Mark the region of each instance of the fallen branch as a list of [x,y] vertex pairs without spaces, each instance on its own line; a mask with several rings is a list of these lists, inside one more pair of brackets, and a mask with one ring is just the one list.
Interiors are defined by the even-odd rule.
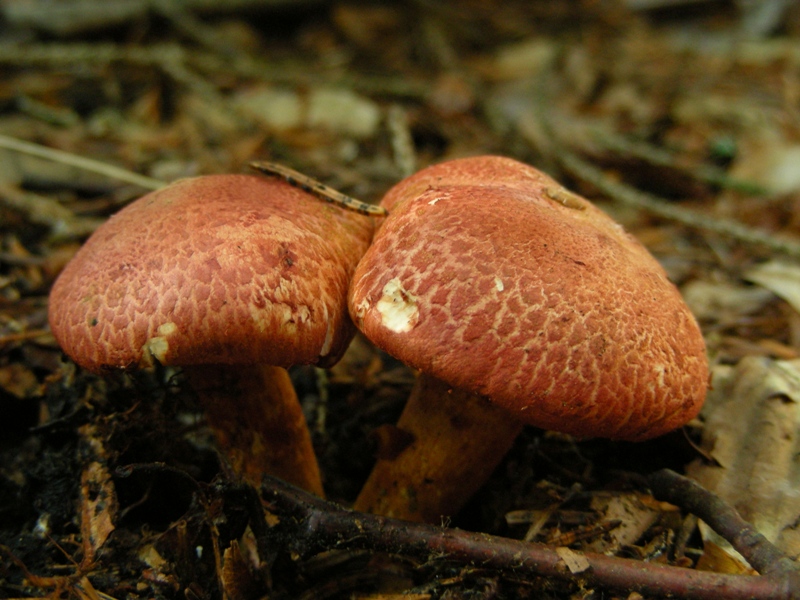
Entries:
[[764,574],[783,573],[797,575],[798,566],[751,525],[743,519],[733,507],[695,481],[666,468],[648,476],[648,483],[657,498],[677,505],[702,519],[716,532],[730,542],[737,551],[747,560],[754,569]]
[[[530,110],[517,117],[517,126],[523,139],[533,148],[554,160],[565,170],[577,178],[590,184],[609,198],[623,205],[700,230],[713,233],[744,244],[758,246],[796,258],[800,258],[800,240],[774,234],[769,231],[751,227],[735,220],[711,216],[676,204],[656,195],[644,192],[627,184],[615,181],[600,168],[581,157],[574,141],[567,138],[555,124],[563,121],[564,117],[556,113],[552,107],[556,105],[550,88],[552,82],[558,80],[550,68],[542,71]],[[722,173],[717,170],[703,167],[695,170],[694,174],[699,180],[741,188],[748,187],[744,182],[722,177]],[[645,151],[640,144],[634,154],[654,164],[665,164],[670,162],[665,155],[649,147]],[[614,147],[618,150],[631,149],[632,142],[623,148],[620,137],[606,134],[602,145]],[[596,131],[587,133],[596,139],[598,135]],[[763,191],[749,188],[750,192]],[[575,129],[566,128],[571,132]]]
[[63,151],[36,144],[5,135],[0,135],[0,147],[17,152],[56,162],[136,185],[149,190],[157,189],[164,186],[165,182],[133,172],[129,170],[106,163]]
[[262,496],[268,509],[280,518],[280,526],[285,528],[294,552],[305,557],[330,549],[362,549],[406,556],[425,562],[438,557],[476,567],[491,569],[517,577],[524,576],[548,577],[581,585],[638,593],[648,596],[709,600],[724,598],[728,600],[749,599],[800,599],[800,575],[797,571],[773,573],[765,576],[727,575],[595,554],[567,551],[577,560],[569,560],[572,571],[565,562],[565,549],[482,534],[442,528],[351,511],[312,496],[277,479],[266,477],[262,486]]
[[34,224],[48,227],[53,237],[60,239],[71,239],[84,237],[94,232],[105,219],[77,216],[70,210],[55,200],[48,197],[25,191],[0,183],[0,204],[25,215],[28,221]]
[[563,167],[577,177],[589,183],[605,194],[625,205],[648,212],[656,216],[667,219],[698,229],[711,232],[748,244],[761,246],[796,258],[800,256],[800,241],[774,234],[770,232],[750,227],[734,220],[709,216],[668,202],[656,196],[641,191],[625,184],[615,182],[600,169],[565,148],[558,148],[557,158]]
[[[380,95],[419,100],[425,99],[430,91],[426,83],[408,76],[382,75],[358,73],[310,73],[289,62],[281,63],[247,55],[227,56],[201,49],[187,52],[177,45],[170,43],[136,46],[108,43],[64,43],[17,44],[0,43],[0,64],[4,65],[41,67],[51,69],[77,64],[84,66],[107,65],[119,62],[125,64],[154,67],[178,77],[177,81],[204,95],[212,88],[207,81],[220,74],[236,76],[269,83],[303,87],[318,86],[346,87],[368,95]],[[213,89],[214,98],[219,100],[219,93]],[[234,106],[228,106],[226,110],[234,110]],[[169,73],[177,68],[179,72]]]
[[746,195],[763,195],[768,192],[767,188],[753,181],[743,180],[730,175],[725,169],[705,163],[693,164],[676,156],[664,148],[641,141],[634,141],[621,134],[596,128],[590,131],[591,137],[599,143],[601,147],[617,153],[623,157],[634,157],[642,160],[650,164],[671,169],[682,172],[698,181],[715,186],[732,190]]

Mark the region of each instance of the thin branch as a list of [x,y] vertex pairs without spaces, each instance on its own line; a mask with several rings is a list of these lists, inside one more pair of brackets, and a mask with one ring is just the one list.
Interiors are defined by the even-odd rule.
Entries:
[[46,329],[36,329],[31,330],[6,334],[0,334],[0,348],[7,344],[39,338],[45,338],[52,335],[50,331]]
[[762,246],[776,252],[782,253],[800,259],[800,241],[790,240],[765,231],[752,228],[736,221],[720,218],[710,217],[695,211],[676,206],[656,196],[643,192],[624,184],[614,182],[604,174],[600,168],[596,167],[565,148],[556,148],[556,157],[564,168],[579,178],[591,184],[603,193],[624,204],[635,208],[645,210],[653,215],[681,223],[690,227],[716,233],[743,243]]
[[755,182],[736,178],[729,175],[724,169],[708,164],[689,164],[663,148],[639,141],[634,141],[614,132],[602,130],[598,128],[590,130],[590,135],[601,144],[603,148],[626,155],[637,157],[653,165],[660,166],[682,171],[699,181],[751,195],[762,195],[768,192],[765,187]]
[[701,213],[675,205],[660,197],[646,193],[625,184],[612,181],[601,169],[591,164],[569,149],[569,143],[553,124],[560,121],[552,110],[553,103],[548,92],[549,85],[554,78],[550,69],[543,69],[536,91],[533,95],[533,109],[525,116],[531,120],[528,127],[520,127],[521,134],[529,144],[555,159],[565,169],[593,186],[616,201],[639,210],[644,210],[659,217],[681,223],[690,227],[715,233],[742,243],[759,246],[800,259],[800,241],[784,238],[765,231],[749,227],[737,221],[721,218],[710,217]]
[[693,480],[668,469],[663,469],[648,476],[648,482],[656,498],[675,504],[699,517],[715,531],[731,543],[738,552],[760,573],[797,573],[798,566],[751,525],[742,518],[734,508]]
[[156,179],[135,173],[129,170],[88,158],[32,143],[8,136],[0,135],[0,147],[75,167],[83,170],[92,172],[152,190],[162,187],[166,184]]
[[394,160],[401,177],[405,178],[413,174],[417,169],[416,165],[417,161],[412,134],[409,127],[408,120],[405,110],[399,104],[394,104],[389,107],[387,114],[387,126],[389,131]]
[[[43,64],[50,67],[61,65],[101,65],[117,62],[149,66],[160,69],[178,83],[196,94],[204,101],[215,109],[232,113],[244,123],[250,123],[250,118],[234,105],[227,103],[218,89],[188,66],[194,61],[194,53],[187,53],[180,45],[168,43],[144,47],[125,47],[107,43],[99,44],[0,45],[0,63],[9,63],[17,65],[34,64]],[[230,59],[226,64],[224,56],[217,59],[220,66],[219,72],[231,72]]]
[[168,72],[179,58],[186,61],[196,70],[209,74],[233,74],[258,81],[296,86],[327,85],[347,87],[370,95],[386,95],[401,98],[424,99],[429,95],[429,87],[424,81],[406,76],[353,74],[338,71],[313,73],[299,63],[288,61],[277,63],[263,60],[247,55],[228,56],[201,50],[195,50],[187,54],[177,45],[168,43],[145,46],[124,46],[111,43],[87,44],[83,43],[9,44],[0,43],[0,64],[18,66],[41,65],[51,68],[77,64],[84,65],[104,65],[117,62],[155,67]]
[[[165,4],[164,0],[116,0],[112,2],[105,0],[73,0],[69,2],[53,2],[49,0],[28,0],[24,2],[7,2],[0,6],[4,20],[10,23],[13,29],[37,28],[58,35],[73,35],[138,21],[144,18],[151,9],[157,9]],[[320,4],[320,0],[227,0],[223,2],[216,0],[169,0],[186,12],[193,12],[221,14],[234,14],[240,11],[260,9],[309,7]]]
[[275,478],[265,477],[262,487],[262,496],[268,509],[278,516],[294,551],[306,557],[327,549],[363,549],[413,557],[422,561],[440,558],[470,566],[496,570],[514,576],[542,576],[575,583],[585,587],[594,587],[637,592],[644,595],[702,600],[734,600],[755,599],[786,600],[800,598],[800,576],[797,572],[772,574],[767,576],[725,575],[589,553],[573,553],[585,559],[586,568],[572,573],[562,558],[564,550],[537,543],[529,543],[488,535],[441,528],[346,510],[334,504],[314,497]]
[[71,211],[53,199],[30,192],[23,191],[17,188],[0,184],[0,204],[25,215],[31,223],[48,227],[52,236],[58,239],[73,239],[87,236],[96,230],[106,219],[76,216]]

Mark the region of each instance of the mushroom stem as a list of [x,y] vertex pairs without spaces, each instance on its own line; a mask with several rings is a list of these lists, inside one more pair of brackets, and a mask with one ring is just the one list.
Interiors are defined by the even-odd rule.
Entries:
[[[219,446],[227,456],[234,470],[253,485],[260,486],[263,473],[273,475],[319,496],[324,497],[320,473],[307,424],[295,391],[286,369],[267,365],[203,365],[184,369],[205,411],[208,422],[215,434]],[[236,399],[236,410],[231,408],[231,397]]]
[[422,373],[418,378],[397,426],[412,443],[393,456],[379,458],[354,505],[356,510],[413,521],[435,523],[445,516],[454,515],[488,478],[510,448],[523,426],[521,422],[483,397],[453,388],[437,378]]

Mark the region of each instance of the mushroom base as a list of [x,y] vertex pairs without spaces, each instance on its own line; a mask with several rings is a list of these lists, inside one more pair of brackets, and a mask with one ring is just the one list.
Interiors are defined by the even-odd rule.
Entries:
[[264,474],[273,475],[319,496],[324,496],[320,473],[306,421],[287,371],[283,368],[264,365],[236,366],[205,365],[185,368],[185,372],[200,401],[219,446],[227,456],[235,472],[254,485],[259,487]]
[[442,517],[454,515],[488,478],[511,447],[524,425],[503,409],[492,405],[486,398],[455,389],[436,378],[420,374],[397,426],[400,434],[392,437],[411,441],[406,447],[378,460],[354,505],[356,510],[419,522],[439,523]]

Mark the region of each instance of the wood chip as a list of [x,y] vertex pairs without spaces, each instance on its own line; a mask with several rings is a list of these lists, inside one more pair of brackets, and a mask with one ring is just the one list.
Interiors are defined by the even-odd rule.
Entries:
[[588,560],[585,556],[566,547],[556,547],[556,552],[572,574],[582,573],[590,568],[590,564]]

